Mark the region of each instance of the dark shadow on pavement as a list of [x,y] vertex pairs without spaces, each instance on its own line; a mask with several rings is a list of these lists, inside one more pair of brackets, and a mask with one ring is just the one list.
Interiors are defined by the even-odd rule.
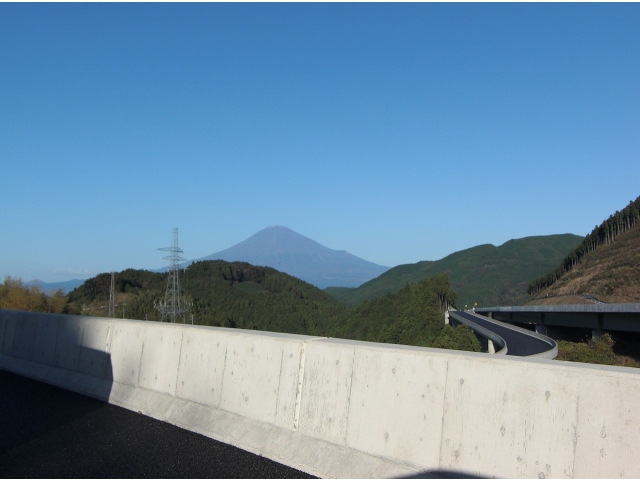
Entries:
[[0,370],[0,477],[5,478],[315,478],[302,472],[198,434],[104,402]]
[[[45,383],[0,370],[0,441],[0,454],[74,421],[101,407],[103,403],[98,401],[75,404],[71,399],[77,394]],[[113,370],[109,353],[85,347],[79,346],[79,357],[87,368],[95,371],[100,370],[102,377],[101,387],[95,392],[101,400],[108,400],[113,383]]]

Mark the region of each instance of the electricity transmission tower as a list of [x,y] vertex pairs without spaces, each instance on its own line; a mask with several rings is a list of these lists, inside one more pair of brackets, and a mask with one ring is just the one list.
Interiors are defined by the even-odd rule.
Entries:
[[111,278],[109,300],[108,306],[96,306],[82,307],[82,313],[88,310],[101,309],[108,309],[108,317],[115,318],[116,311],[116,307],[123,306],[122,318],[125,319],[125,309],[126,303],[116,304],[115,287],[115,273],[113,270],[111,273]]
[[179,255],[184,252],[178,246],[178,228],[173,228],[173,244],[171,247],[161,248],[158,250],[170,252],[170,254],[162,259],[169,260],[168,279],[164,299],[164,303],[154,304],[154,306],[161,314],[161,321],[167,320],[175,323],[177,319],[181,318],[183,323],[185,323],[185,313],[192,305],[182,304],[180,296],[179,273],[180,268],[179,263],[187,260]]
[[112,270],[111,275],[111,280],[110,293],[108,311],[108,316],[112,318],[116,317],[115,316],[115,298],[114,277],[114,273]]

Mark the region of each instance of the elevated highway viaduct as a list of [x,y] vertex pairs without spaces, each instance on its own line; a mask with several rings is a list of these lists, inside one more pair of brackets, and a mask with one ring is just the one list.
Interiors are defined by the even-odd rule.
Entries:
[[605,331],[640,332],[640,303],[603,304],[560,305],[546,306],[518,306],[506,307],[502,306],[481,308],[476,308],[475,312],[488,318],[511,324],[534,325],[536,332],[547,335],[550,328],[558,327],[591,330],[594,336],[599,336]]
[[[497,353],[513,356],[554,359],[557,355],[557,345],[555,341],[547,336],[508,324],[503,323],[468,311],[457,311],[453,310],[448,313],[452,324],[460,323],[465,324],[473,330],[484,345],[489,339],[493,344],[493,349],[497,345],[499,349]],[[490,347],[484,349],[490,351]]]
[[116,319],[17,312],[0,310],[0,369],[74,391],[218,440],[319,477],[411,477],[441,475],[523,478],[640,477],[638,457],[640,441],[640,372],[631,368],[588,365],[537,358],[452,351],[263,332]]

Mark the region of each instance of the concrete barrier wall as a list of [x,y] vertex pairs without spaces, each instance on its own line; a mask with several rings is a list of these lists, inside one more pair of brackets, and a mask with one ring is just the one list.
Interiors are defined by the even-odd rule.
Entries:
[[504,477],[639,477],[640,413],[640,374],[629,368],[593,366],[546,360],[527,360],[500,356],[251,331],[113,319],[0,311],[0,368],[90,395],[260,454],[315,475],[330,477],[385,477],[448,472]]

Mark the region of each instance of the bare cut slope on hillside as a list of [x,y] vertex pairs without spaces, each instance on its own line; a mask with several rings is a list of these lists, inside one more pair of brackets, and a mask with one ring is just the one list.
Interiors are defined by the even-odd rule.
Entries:
[[597,300],[608,303],[640,302],[640,224],[638,224],[618,237],[612,244],[600,246],[597,250],[583,258],[577,265],[559,279],[550,287],[536,295],[536,299],[576,293],[593,295]]

